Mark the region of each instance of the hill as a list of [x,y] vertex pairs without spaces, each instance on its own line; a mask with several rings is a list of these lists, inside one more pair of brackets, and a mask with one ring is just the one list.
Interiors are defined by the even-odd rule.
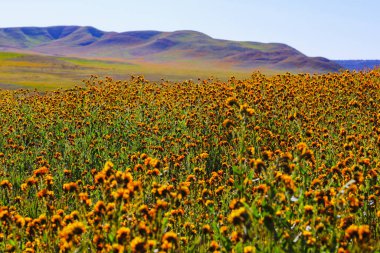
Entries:
[[258,70],[265,70],[299,72],[334,72],[340,69],[339,65],[327,59],[319,57],[308,57],[290,46],[278,43],[265,43],[232,41],[216,39],[199,32],[186,30],[173,32],[145,31],[124,32],[120,33],[102,31],[92,27],[70,26],[57,26],[53,27],[34,27],[4,28],[0,29],[0,51],[43,54],[48,55],[119,61],[130,61],[144,63],[175,64],[180,64],[184,66],[196,65],[200,67],[212,67],[216,69],[238,69],[247,71]]

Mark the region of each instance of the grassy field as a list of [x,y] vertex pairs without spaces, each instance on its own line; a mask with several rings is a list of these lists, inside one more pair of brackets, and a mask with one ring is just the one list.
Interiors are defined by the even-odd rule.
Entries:
[[[82,84],[82,80],[87,80],[94,73],[103,78],[107,76],[111,76],[115,79],[123,80],[128,79],[133,75],[143,75],[147,78],[158,81],[162,78],[174,81],[181,81],[189,79],[206,78],[210,76],[217,76],[222,79],[227,80],[229,76],[234,75],[241,78],[249,77],[251,71],[245,70],[235,70],[220,66],[215,66],[214,69],[201,63],[188,61],[174,64],[150,63],[138,60],[131,62],[125,62],[118,60],[98,60],[75,58],[59,57],[36,55],[0,52],[0,88],[14,89],[23,88],[28,88],[42,90],[51,90],[59,88],[70,88]],[[275,73],[269,70],[262,70],[268,74]]]
[[[380,178],[380,71],[311,76],[307,74],[266,76],[257,73],[244,80],[232,77],[228,80],[206,79],[199,81],[170,82],[164,80],[152,82],[141,76],[122,81],[92,77],[81,87],[42,92],[26,90],[0,90],[0,252],[272,252],[380,252]],[[91,62],[64,59],[66,66],[79,66],[80,71],[92,71]],[[61,73],[50,77],[51,86],[65,76]],[[9,76],[9,83],[21,82],[22,78]],[[19,70],[23,60],[14,61]],[[16,58],[3,56],[1,62]],[[111,65],[105,63],[104,72]]]

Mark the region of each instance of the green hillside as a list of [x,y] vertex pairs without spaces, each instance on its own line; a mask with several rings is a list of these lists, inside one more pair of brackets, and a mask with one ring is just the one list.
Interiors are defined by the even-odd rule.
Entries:
[[[308,57],[295,49],[285,44],[275,43],[244,42],[215,39],[203,33],[185,30],[172,32],[148,31],[139,31],[118,33],[114,32],[104,32],[92,27],[68,26],[57,26],[55,27],[34,27],[6,28],[0,29],[0,51],[29,53],[56,56],[73,57],[102,60],[125,62],[136,61],[145,66],[149,64],[179,64],[188,69],[187,65],[219,70],[223,72],[231,70],[249,72],[260,69],[269,69],[275,72],[324,72],[335,72],[341,69],[339,65],[327,59],[318,57]],[[169,74],[167,71],[160,74]]]

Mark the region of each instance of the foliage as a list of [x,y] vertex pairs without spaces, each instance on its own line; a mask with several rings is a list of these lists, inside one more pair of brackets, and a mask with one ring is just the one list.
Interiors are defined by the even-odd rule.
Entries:
[[139,75],[127,81],[99,80],[95,75],[82,86],[70,90],[45,92],[22,90],[12,91],[0,90],[0,251],[33,252],[240,252],[367,252],[379,250],[380,216],[379,200],[380,146],[380,72],[372,71],[319,75],[280,75],[269,77],[256,73],[246,80],[231,78],[225,83],[212,78],[197,82],[149,82]]

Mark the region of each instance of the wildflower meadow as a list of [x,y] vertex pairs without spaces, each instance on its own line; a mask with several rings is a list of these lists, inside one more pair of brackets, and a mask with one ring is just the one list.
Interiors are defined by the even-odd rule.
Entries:
[[94,77],[71,89],[57,89],[52,91],[24,90],[0,90],[0,252],[282,252],[380,252],[380,70],[362,72],[345,72],[315,75],[307,74],[284,74],[271,76],[255,73],[245,81],[233,77],[225,81],[214,78],[176,82],[163,80],[150,82],[142,76],[134,76],[125,81]]

